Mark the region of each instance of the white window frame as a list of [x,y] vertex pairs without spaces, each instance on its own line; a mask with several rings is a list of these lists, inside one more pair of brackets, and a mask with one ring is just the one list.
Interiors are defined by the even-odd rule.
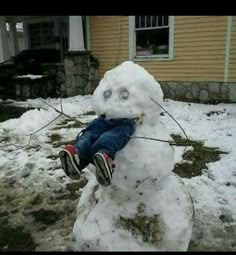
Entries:
[[141,61],[160,60],[173,60],[174,56],[174,16],[169,16],[169,47],[168,54],[151,55],[143,56],[136,56],[136,41],[135,22],[135,16],[129,16],[129,60],[134,61]]

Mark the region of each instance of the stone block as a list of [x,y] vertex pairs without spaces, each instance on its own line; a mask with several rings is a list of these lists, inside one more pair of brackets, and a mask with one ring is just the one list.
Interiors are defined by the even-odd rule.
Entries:
[[209,102],[209,92],[206,90],[204,89],[200,91],[199,96],[199,100],[202,102]]
[[192,99],[192,95],[191,92],[187,92],[186,95],[186,99],[191,100]]
[[89,76],[89,68],[87,66],[83,66],[82,69],[82,74],[88,76]]
[[192,86],[192,94],[194,98],[195,99],[199,99],[200,87],[198,83],[193,83]]
[[69,96],[75,96],[76,95],[75,90],[67,87],[66,93],[67,91],[67,96],[71,97]]
[[73,60],[75,65],[82,65],[83,63],[83,56],[74,56]]
[[221,96],[221,100],[226,101],[230,100],[229,99],[229,87],[227,83],[222,83],[221,85],[220,92]]
[[231,83],[233,84],[229,84],[229,98],[230,102],[236,102],[236,83]]
[[65,83],[66,79],[64,72],[60,71],[59,70],[56,74],[56,81],[58,84]]
[[168,86],[172,89],[175,90],[178,84],[178,82],[176,82],[170,81],[172,82],[168,82]]
[[184,85],[180,84],[178,84],[178,87],[177,85],[175,93],[177,97],[184,97],[186,92],[186,87]]
[[216,94],[217,92],[217,95],[220,91],[220,83],[211,83],[207,86],[209,86],[209,89],[210,93]]
[[76,79],[75,75],[71,75],[70,79],[71,77],[71,87],[74,88],[76,87]]
[[64,61],[65,65],[65,68],[70,68],[74,66],[74,63],[72,59],[66,57]]

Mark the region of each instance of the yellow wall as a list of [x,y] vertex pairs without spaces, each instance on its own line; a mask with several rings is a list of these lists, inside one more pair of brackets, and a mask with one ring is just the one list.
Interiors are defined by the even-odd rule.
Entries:
[[128,59],[128,39],[129,41],[128,32],[128,16],[90,16],[90,39],[91,49],[93,53],[98,59],[100,63],[100,67],[99,70],[100,76],[103,76],[104,72],[119,64],[124,61]]
[[236,81],[236,16],[233,16],[232,19],[232,24],[231,41],[230,55],[229,64],[229,81]]
[[[180,80],[185,81],[223,81],[224,75],[225,48],[227,27],[227,16],[175,16],[174,27],[175,25],[174,44],[174,60],[135,61],[144,67],[160,81]],[[128,16],[91,16],[90,21],[91,49],[94,55],[97,56],[100,62],[100,76],[102,77],[105,72],[123,61],[128,59],[128,41],[129,37],[128,32]],[[232,69],[236,62],[235,58],[231,60],[230,65]],[[233,50],[236,51],[236,46]]]

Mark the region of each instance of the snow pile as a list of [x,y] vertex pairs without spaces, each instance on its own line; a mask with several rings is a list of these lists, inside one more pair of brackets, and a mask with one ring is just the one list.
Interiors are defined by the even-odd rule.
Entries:
[[41,75],[38,75],[28,74],[26,75],[16,76],[16,78],[28,78],[32,80],[39,79],[43,78],[45,76]]
[[[94,176],[90,174],[90,180],[83,193],[78,208],[77,218],[73,231],[77,242],[76,250],[124,251],[187,250],[191,235],[193,219],[193,206],[189,194],[180,178],[171,174],[174,166],[174,150],[169,144],[134,138],[116,155],[115,163],[116,167],[113,177],[112,185],[106,188],[98,185]],[[158,106],[149,98],[151,97],[162,105],[162,93],[159,83],[141,67],[131,62],[125,62],[112,70],[107,72],[94,93],[94,108],[97,114],[104,114],[109,118],[139,118],[134,136],[144,136],[168,140],[172,140],[164,126],[160,123]]]

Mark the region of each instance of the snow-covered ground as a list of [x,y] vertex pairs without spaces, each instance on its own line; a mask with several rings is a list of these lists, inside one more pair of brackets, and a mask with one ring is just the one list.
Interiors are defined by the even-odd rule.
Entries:
[[[26,230],[31,233],[37,246],[35,250],[73,250],[72,229],[75,220],[76,208],[82,188],[74,193],[74,200],[68,198],[73,193],[66,193],[67,187],[75,182],[67,178],[60,166],[60,162],[57,155],[64,142],[73,140],[82,127],[68,127],[74,121],[68,120],[65,116],[61,116],[48,126],[33,135],[28,135],[43,127],[60,114],[38,99],[22,102],[8,101],[14,105],[37,108],[24,113],[19,119],[11,119],[0,124],[0,213],[8,211],[8,220],[12,225],[23,224]],[[178,102],[171,100],[166,100],[163,107],[178,120],[191,140],[204,140],[206,145],[210,147],[216,147],[229,154],[220,154],[221,160],[207,164],[208,170],[201,175],[188,179],[182,178],[188,188],[193,198],[195,209],[195,217],[193,233],[190,250],[236,250],[236,141],[236,104],[229,104],[207,105],[191,103]],[[77,96],[61,100],[64,113],[76,118],[85,124],[90,121],[96,116],[91,114],[92,109],[91,102],[92,96]],[[60,219],[54,224],[44,228],[32,219],[32,212],[37,209],[53,210],[60,213]],[[178,134],[183,136],[182,132],[178,126],[166,113],[161,119],[171,134]],[[176,147],[176,163],[182,161],[183,147]],[[60,99],[47,99],[48,103],[60,110]],[[41,202],[35,203],[37,197],[41,197]]]

